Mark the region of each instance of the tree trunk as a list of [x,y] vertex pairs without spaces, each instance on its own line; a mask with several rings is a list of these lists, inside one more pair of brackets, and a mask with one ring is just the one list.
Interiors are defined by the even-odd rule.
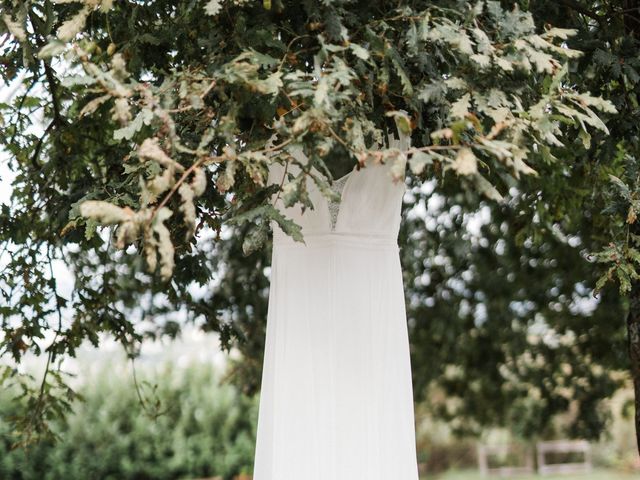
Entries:
[[625,29],[629,35],[634,35],[640,41],[640,0],[623,0],[624,21]]
[[636,437],[639,454],[640,452],[640,282],[635,282],[629,295],[629,312],[627,318],[628,350],[629,348],[630,369],[633,381],[635,394],[635,415]]
[[[635,397],[635,415],[636,437],[639,454],[640,452],[640,284],[635,281],[629,296],[629,311],[627,321],[627,327],[630,368],[634,385]],[[638,41],[640,41],[640,0],[623,0],[624,18],[624,24],[627,34],[634,37]]]

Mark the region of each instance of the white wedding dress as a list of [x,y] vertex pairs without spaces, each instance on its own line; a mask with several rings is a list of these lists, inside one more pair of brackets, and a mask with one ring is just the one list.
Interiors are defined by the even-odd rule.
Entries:
[[[407,185],[392,181],[389,164],[378,164],[355,170],[333,183],[341,192],[341,200],[332,206],[308,177],[309,196],[316,208],[302,214],[300,206],[285,208],[279,198],[275,206],[301,226],[306,245],[292,240],[272,220],[273,244],[266,340],[258,419],[253,480],[418,480],[410,358],[402,276],[397,239],[400,223],[401,201]],[[269,171],[269,184],[282,182],[284,167],[274,162]],[[297,165],[290,164],[288,171],[298,172]],[[295,155],[304,161],[305,157],[299,149]]]

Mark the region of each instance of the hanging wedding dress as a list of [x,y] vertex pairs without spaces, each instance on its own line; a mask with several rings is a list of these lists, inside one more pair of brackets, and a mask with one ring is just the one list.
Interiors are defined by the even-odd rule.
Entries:
[[[410,358],[402,276],[397,239],[400,223],[401,202],[406,187],[403,181],[393,183],[389,163],[356,168],[333,184],[342,199],[333,205],[324,197],[311,179],[307,178],[311,200],[315,207],[302,214],[300,206],[285,208],[279,198],[275,205],[278,209],[301,226],[306,245],[292,240],[272,220],[273,238],[272,262],[265,351],[258,419],[253,480],[418,480]],[[274,162],[269,173],[269,184],[282,182],[285,167]],[[304,163],[305,157],[299,149],[293,154]],[[299,168],[291,163],[287,170],[297,174]],[[391,146],[407,147],[405,139]]]

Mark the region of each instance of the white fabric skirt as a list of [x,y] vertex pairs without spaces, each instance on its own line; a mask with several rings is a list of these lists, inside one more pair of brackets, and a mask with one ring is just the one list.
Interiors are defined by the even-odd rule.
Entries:
[[254,472],[254,480],[418,480],[416,455],[414,413],[408,336],[401,269],[397,242],[388,238],[333,233],[305,236],[306,245],[283,239],[274,240],[262,384],[260,399]]

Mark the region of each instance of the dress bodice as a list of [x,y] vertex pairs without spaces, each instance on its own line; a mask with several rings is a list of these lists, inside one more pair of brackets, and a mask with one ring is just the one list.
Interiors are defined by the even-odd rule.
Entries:
[[[303,176],[313,208],[302,210],[299,204],[284,208],[281,196],[271,200],[279,211],[302,227],[304,242],[298,242],[286,235],[274,220],[268,309],[253,476],[254,480],[340,480],[419,480],[417,457],[409,340],[398,238],[403,193],[407,190],[404,181],[393,181],[390,158],[385,164],[368,164],[334,181],[332,186],[340,200],[332,203],[322,193],[310,174]],[[296,163],[287,154],[288,170],[295,175],[311,166],[300,149],[290,152]],[[269,185],[287,182],[284,164],[270,162]],[[392,142],[391,147],[407,148]]]
[[[394,182],[391,172],[391,161],[383,164],[369,164],[357,170],[357,164],[351,172],[333,182],[333,188],[340,198],[338,202],[331,202],[323,195],[313,180],[309,176],[305,178],[308,194],[315,208],[302,211],[301,204],[285,207],[282,198],[274,194],[271,201],[278,210],[301,226],[304,239],[315,236],[342,236],[346,237],[361,236],[397,241],[400,226],[402,198],[407,186],[402,180]],[[280,184],[285,174],[285,167],[276,161],[270,164],[268,184]],[[284,233],[276,222],[271,220],[274,243],[293,243],[293,239]],[[291,150],[291,155],[303,164],[308,160],[300,148]],[[286,170],[296,176],[301,169],[297,164],[290,163]],[[394,139],[391,146],[406,148],[406,143]]]

